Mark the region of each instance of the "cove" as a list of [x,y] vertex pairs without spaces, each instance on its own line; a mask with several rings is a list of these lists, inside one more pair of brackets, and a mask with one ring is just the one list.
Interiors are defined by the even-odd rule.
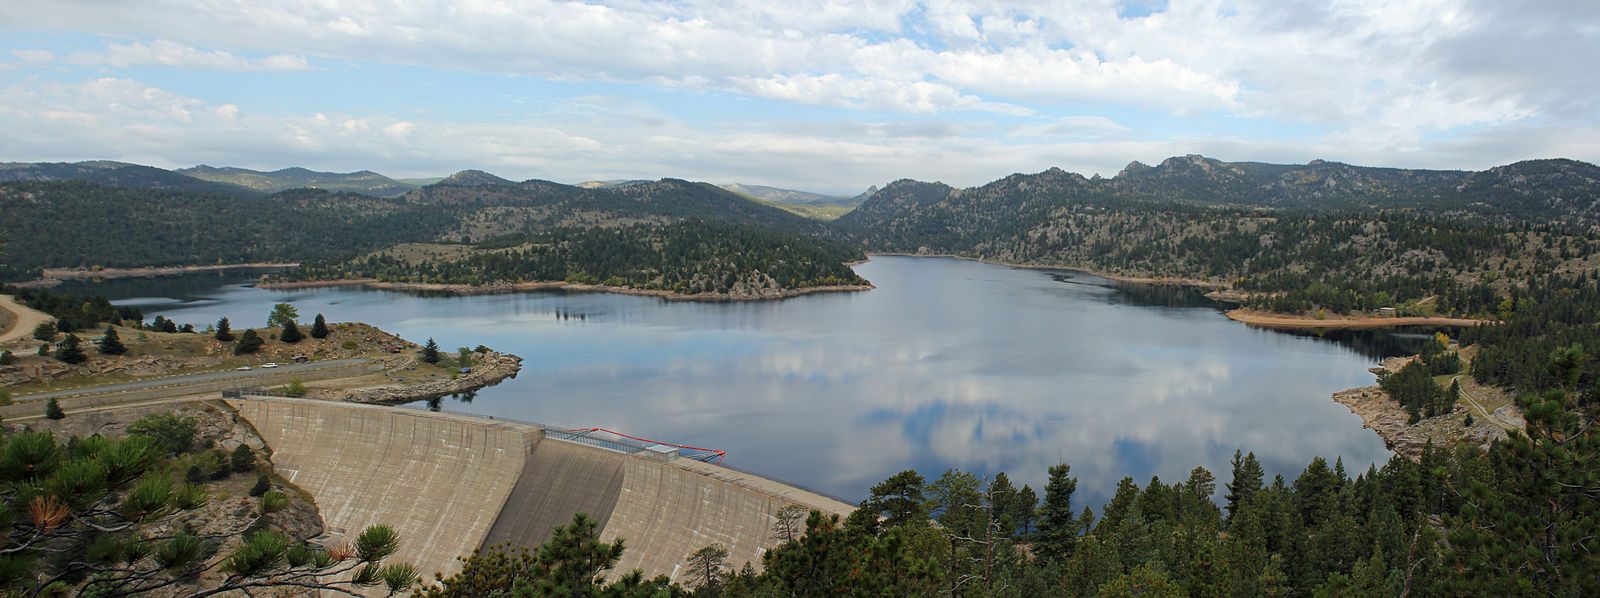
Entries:
[[1421,335],[1369,330],[1327,337],[1260,330],[1226,319],[1220,308],[1188,289],[1126,285],[1083,273],[1013,268],[953,259],[879,256],[855,267],[877,290],[809,295],[776,302],[698,303],[613,294],[552,292],[473,296],[429,296],[345,287],[276,291],[248,288],[249,274],[205,274],[172,279],[71,283],[58,291],[102,295],[201,328],[227,315],[235,327],[262,326],[273,303],[292,302],[306,322],[320,312],[331,322],[364,321],[418,342],[434,337],[445,350],[482,344],[526,358],[518,378],[481,391],[469,401],[444,400],[442,408],[572,428],[602,427],[656,440],[728,451],[727,463],[857,502],[870,486],[904,469],[915,469],[931,480],[951,466],[986,476],[1004,470],[1017,486],[1029,484],[1042,493],[1047,467],[1065,461],[1079,481],[1075,504],[1099,509],[1124,475],[1144,486],[1154,474],[1170,485],[1203,465],[1225,484],[1233,450],[1254,451],[1271,474],[1293,478],[1314,456],[1341,457],[1352,476],[1390,458],[1380,439],[1329,397],[1331,392],[1374,383],[1368,370],[1378,358],[1410,352]]

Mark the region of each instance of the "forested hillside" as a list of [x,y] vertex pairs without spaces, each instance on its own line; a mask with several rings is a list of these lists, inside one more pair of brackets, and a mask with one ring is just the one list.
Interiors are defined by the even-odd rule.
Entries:
[[231,167],[215,167],[201,165],[190,168],[179,169],[172,172],[203,180],[241,186],[267,193],[299,188],[313,188],[339,192],[352,192],[381,197],[397,196],[417,187],[371,171],[362,171],[346,173],[319,172],[297,167],[293,167],[267,172]]
[[1277,311],[1330,310],[1339,313],[1393,306],[1415,314],[1484,315],[1524,277],[1600,268],[1600,238],[1593,227],[1595,198],[1600,196],[1600,174],[1593,165],[1570,161],[1525,162],[1480,173],[1360,168],[1325,162],[1296,166],[1222,162],[1193,156],[1169,159],[1156,168],[1134,164],[1113,179],[1090,179],[1055,169],[1032,175],[1013,175],[981,187],[958,190],[936,183],[897,180],[833,225],[869,251],[964,255],[1008,262],[1085,268],[1119,275],[1200,279],[1256,294],[1255,305]]
[[752,200],[709,184],[670,179],[602,188],[585,188],[534,179],[520,183],[496,182],[482,178],[486,173],[460,173],[439,183],[421,188],[402,196],[407,203],[470,208],[473,214],[464,220],[460,228],[449,233],[450,238],[481,239],[517,233],[535,233],[557,229],[624,225],[644,222],[661,224],[692,218],[747,222],[782,230],[817,235],[828,233],[826,225]]
[[[709,185],[671,179],[608,189],[586,189],[542,181],[514,183],[470,170],[394,199],[315,189],[293,189],[262,198],[238,198],[205,193],[117,187],[81,182],[17,182],[0,184],[0,211],[7,215],[1,227],[13,240],[3,255],[5,279],[18,280],[43,267],[132,267],[280,261],[319,262],[320,266],[299,276],[315,279],[352,257],[403,243],[519,238],[530,244],[517,255],[527,263],[509,264],[502,257],[461,264],[413,264],[414,271],[386,272],[394,280],[447,279],[460,285],[510,280],[617,280],[619,285],[697,292],[726,292],[735,286],[780,289],[861,282],[842,261],[863,258],[858,250],[824,239],[825,225]],[[603,252],[568,249],[610,246]]]
[[16,182],[0,184],[0,226],[10,239],[1,257],[11,280],[43,267],[125,267],[310,260],[373,250],[402,242],[430,239],[459,220],[454,210],[422,207],[359,195],[300,190],[264,198],[237,198],[204,193],[116,187],[84,182]]
[[544,281],[559,281],[691,294],[711,293],[738,296],[751,296],[817,286],[858,285],[866,283],[842,262],[865,258],[858,250],[839,243],[770,229],[750,224],[691,219],[665,225],[646,224],[581,230],[562,229],[536,234],[519,234],[488,240],[472,246],[397,247],[343,263],[316,263],[273,276],[273,280],[294,281],[373,278],[385,282],[482,285]]
[[0,182],[15,181],[81,181],[121,187],[161,189],[211,193],[234,197],[260,197],[266,194],[262,191],[242,186],[198,179],[155,167],[108,161],[88,161],[73,163],[0,163]]

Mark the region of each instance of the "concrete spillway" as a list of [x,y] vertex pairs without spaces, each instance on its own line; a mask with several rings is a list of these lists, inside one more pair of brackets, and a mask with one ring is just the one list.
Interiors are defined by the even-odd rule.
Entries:
[[763,478],[688,459],[664,461],[546,437],[540,428],[500,421],[398,408],[305,400],[254,398],[232,402],[273,450],[272,459],[282,474],[315,497],[331,537],[351,537],[370,524],[383,523],[397,528],[404,541],[397,559],[415,563],[423,572],[458,570],[456,558],[480,547],[501,544],[536,546],[549,538],[552,526],[570,523],[573,513],[584,510],[600,522],[602,541],[625,540],[626,551],[615,572],[641,568],[647,576],[663,574],[680,581],[686,555],[713,542],[728,547],[735,568],[748,561],[760,566],[760,554],[775,544],[769,537],[774,513],[790,504],[847,515],[851,505]]

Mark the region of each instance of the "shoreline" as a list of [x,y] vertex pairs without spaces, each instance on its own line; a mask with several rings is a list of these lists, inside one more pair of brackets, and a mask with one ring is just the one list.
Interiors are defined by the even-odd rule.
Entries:
[[80,268],[46,268],[41,270],[40,278],[11,284],[23,288],[43,288],[52,287],[69,280],[105,280],[125,278],[171,276],[223,270],[251,268],[290,268],[299,266],[299,262],[285,263],[252,262],[254,263],[152,267],[134,267],[130,268],[112,267],[95,270]]
[[809,294],[831,292],[851,292],[875,289],[875,285],[833,285],[805,287],[751,295],[737,295],[725,293],[703,293],[686,295],[663,289],[642,289],[591,284],[570,283],[562,281],[541,281],[517,283],[497,283],[485,285],[393,282],[384,282],[373,279],[339,279],[320,281],[259,282],[253,287],[267,290],[287,290],[326,287],[357,286],[381,290],[411,292],[442,292],[465,296],[559,290],[571,292],[596,292],[655,297],[672,301],[717,302],[734,302],[780,300]]
[[1226,315],[1229,319],[1253,326],[1272,329],[1366,329],[1405,326],[1433,326],[1476,327],[1493,321],[1465,318],[1431,317],[1410,316],[1406,317],[1362,317],[1336,316],[1320,319],[1308,316],[1241,309],[1229,310]]
[[489,351],[468,374],[453,380],[443,380],[410,385],[394,385],[323,392],[313,391],[307,398],[330,401],[386,405],[399,405],[467,392],[474,392],[500,383],[509,378],[515,378],[520,371],[522,358],[514,354]]
[[1078,272],[1119,282],[1142,284],[1197,287],[1217,289],[1227,287],[1225,283],[1182,277],[1144,277],[1112,274],[1083,267],[1074,266],[1016,263],[952,254],[929,254],[898,252],[868,252],[867,256],[890,256],[932,258],[949,258],[976,262],[998,266],[1038,270],[1058,270]]

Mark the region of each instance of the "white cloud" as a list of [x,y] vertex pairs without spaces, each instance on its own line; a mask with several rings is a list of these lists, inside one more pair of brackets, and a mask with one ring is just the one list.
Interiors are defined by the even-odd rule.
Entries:
[[310,70],[305,57],[289,54],[276,54],[257,60],[237,56],[222,50],[207,51],[165,40],[157,40],[152,42],[123,44],[105,42],[103,51],[79,51],[60,57],[47,50],[15,50],[11,53],[29,64],[63,63],[77,66],[92,67],[125,68],[137,66],[151,66],[226,71],[293,71]]

